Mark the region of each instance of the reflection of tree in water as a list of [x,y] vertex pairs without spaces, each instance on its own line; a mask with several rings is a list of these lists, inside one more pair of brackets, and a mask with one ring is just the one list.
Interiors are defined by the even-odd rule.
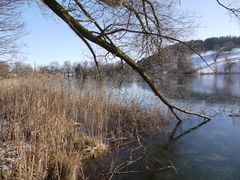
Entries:
[[224,93],[227,94],[231,94],[232,90],[232,88],[236,83],[235,79],[231,77],[233,76],[229,75],[225,75],[224,78]]
[[[225,102],[230,103],[235,102],[239,102],[240,98],[239,91],[240,91],[239,87],[240,87],[239,75],[210,75],[210,79],[204,77],[206,76],[182,75],[183,76],[178,75],[178,76],[165,77],[158,80],[158,85],[163,88],[165,94],[169,97],[174,99],[193,100],[202,101],[202,100],[210,102],[218,102],[223,103]],[[144,90],[151,90],[146,84],[139,81],[137,84]]]
[[[168,143],[171,143],[177,140],[190,133],[211,121],[211,119],[207,119],[198,124],[185,130],[183,130],[179,127],[181,127],[181,126],[183,123],[183,121],[177,122],[176,126],[175,127],[171,133],[170,132],[169,139]],[[178,135],[177,133],[179,129],[180,129],[181,132]]]
[[[166,76],[162,78],[158,78],[157,81],[158,86],[161,87],[166,95],[171,98],[186,98],[187,96],[189,99],[191,94],[189,90],[190,89],[193,82],[193,80],[192,76],[179,75],[175,75],[173,76]],[[147,90],[151,90],[148,85],[144,82],[142,81],[138,81],[137,83],[142,89]]]
[[[150,139],[146,139],[147,143],[145,154],[145,155],[141,161],[135,167],[141,168],[146,167],[144,168],[148,167],[147,171],[145,171],[149,174],[145,174],[147,179],[152,178],[156,180],[159,174],[160,173],[164,173],[165,172],[158,171],[150,173],[149,173],[151,169],[160,169],[163,167],[170,167],[167,173],[171,173],[171,175],[174,175],[177,171],[174,165],[171,160],[177,159],[181,158],[179,156],[179,149],[176,143],[177,141],[191,133],[200,128],[209,122],[211,120],[205,120],[196,125],[191,127],[184,130],[182,126],[184,122],[177,122],[171,133],[166,137],[160,138],[158,137]],[[141,175],[144,176],[144,174]]]

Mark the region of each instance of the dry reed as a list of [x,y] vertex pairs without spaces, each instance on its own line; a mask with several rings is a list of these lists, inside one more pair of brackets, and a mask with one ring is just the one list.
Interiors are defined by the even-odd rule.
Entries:
[[[127,106],[123,106],[118,99],[110,94],[106,94],[102,86],[96,88],[89,86],[86,88],[81,88],[81,91],[70,87],[66,80],[60,77],[45,75],[33,75],[31,76],[5,80],[0,80],[0,167],[8,170],[4,171],[0,169],[0,178],[11,179],[84,179],[84,169],[86,165],[86,161],[91,158],[99,158],[104,155],[109,151],[109,147],[107,139],[111,139],[127,135],[123,133],[130,130],[133,134],[141,129],[151,126],[157,126],[150,121],[153,115],[159,119],[159,114],[157,110],[148,111],[144,110],[136,104],[132,104]],[[163,121],[158,121],[158,127],[162,126]]]

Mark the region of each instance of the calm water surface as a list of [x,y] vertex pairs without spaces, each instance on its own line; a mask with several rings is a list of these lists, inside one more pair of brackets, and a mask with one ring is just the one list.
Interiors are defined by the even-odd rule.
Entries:
[[[181,179],[186,180],[202,180],[206,179],[213,180],[236,180],[240,179],[240,116],[234,116],[240,113],[240,75],[207,75],[203,76],[192,76],[175,78],[171,78],[172,84],[160,83],[166,94],[170,97],[171,101],[179,106],[198,111],[203,111],[214,119],[198,127],[202,120],[194,117],[186,118],[184,122],[180,124],[170,141],[171,132],[163,139],[160,137],[146,140],[147,147],[149,155],[149,163],[157,168],[163,166],[162,161],[169,165],[169,160],[176,166],[177,174],[172,169],[162,172],[140,173],[136,173],[120,176],[116,176],[115,179],[130,179],[134,180],[149,179],[177,180]],[[126,84],[122,87],[119,93],[123,93],[125,97],[130,98],[135,97],[144,99],[145,106],[155,104],[158,100],[151,92],[147,85],[142,82],[133,82],[135,83]],[[192,128],[192,131],[187,131]],[[160,106],[164,108],[161,104]]]

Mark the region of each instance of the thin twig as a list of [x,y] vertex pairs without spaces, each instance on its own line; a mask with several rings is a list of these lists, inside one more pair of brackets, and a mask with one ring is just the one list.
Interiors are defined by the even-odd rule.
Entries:
[[[125,171],[121,172],[123,171],[118,172],[114,172],[115,175],[116,173],[116,175],[120,174],[124,174],[137,173],[149,173],[158,172],[170,169],[173,169],[173,166],[167,166],[162,168],[151,170],[142,170],[136,171],[138,170],[134,171],[135,170],[129,171]],[[103,175],[106,175],[104,176],[111,175],[113,174],[114,173],[107,173]]]
[[176,174],[178,173],[174,165],[170,159],[169,161]]

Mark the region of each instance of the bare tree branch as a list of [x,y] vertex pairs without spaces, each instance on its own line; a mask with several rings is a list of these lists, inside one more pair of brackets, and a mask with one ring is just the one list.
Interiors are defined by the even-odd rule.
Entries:
[[117,29],[113,31],[106,33],[108,36],[108,34],[112,34],[123,31],[125,32],[129,32],[139,34],[143,33],[151,35],[158,36],[158,37],[167,39],[173,41],[178,42],[186,46],[190,49],[202,59],[203,62],[204,60],[204,62],[214,73],[216,72],[208,63],[202,56],[199,52],[195,51],[197,50],[192,47],[192,46],[185,42],[175,38],[163,35],[157,33],[147,32],[148,31],[144,32],[133,30],[126,29],[124,28],[120,28],[122,29]]
[[95,64],[96,65],[99,77],[101,76],[101,74],[98,61],[97,62],[97,57],[91,45],[90,44],[83,36],[79,35],[79,36],[86,45],[92,54]]
[[224,8],[232,13],[235,17],[239,19],[240,17],[240,8],[233,8],[225,5],[218,0],[216,0],[218,4]]

